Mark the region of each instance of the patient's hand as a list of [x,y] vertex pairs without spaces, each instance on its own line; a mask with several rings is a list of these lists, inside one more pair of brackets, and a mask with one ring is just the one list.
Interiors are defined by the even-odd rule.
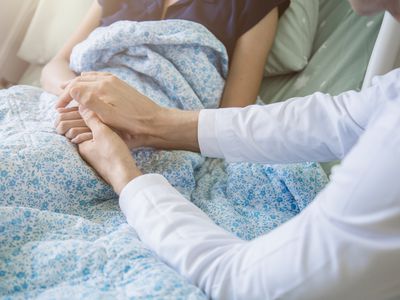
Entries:
[[134,178],[141,175],[140,171],[137,167],[126,144],[120,137],[120,136],[100,121],[94,113],[88,110],[83,110],[82,115],[84,120],[90,129],[92,133],[82,133],[85,135],[90,135],[91,139],[85,141],[78,145],[79,151],[81,155],[100,175],[105,181],[112,185],[116,193],[119,194],[126,185]]
[[57,109],[59,114],[56,120],[55,125],[57,133],[64,135],[71,140],[75,138],[79,135],[85,133],[90,133],[91,131],[82,118],[79,112],[78,107],[72,107],[70,108],[61,108]]
[[[65,136],[73,142],[73,143],[78,144],[83,143],[84,141],[92,139],[91,129],[86,125],[86,123],[83,119],[79,111],[79,107],[72,107],[70,108],[61,108],[57,109],[59,114],[56,120],[55,125],[57,133]],[[127,133],[116,131],[128,147],[129,149],[133,149],[139,147],[143,144],[143,141],[138,137],[133,136]]]

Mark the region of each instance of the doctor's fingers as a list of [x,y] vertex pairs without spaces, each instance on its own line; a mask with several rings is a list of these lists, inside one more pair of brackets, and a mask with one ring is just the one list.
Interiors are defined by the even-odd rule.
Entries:
[[87,126],[84,120],[82,119],[78,120],[70,120],[62,121],[57,125],[56,130],[58,134],[64,135],[72,128],[78,128],[87,127]]
[[71,89],[75,87],[79,82],[84,82],[88,83],[93,82],[98,82],[103,80],[107,77],[106,76],[94,75],[87,75],[83,76],[79,76],[73,79],[68,81],[63,84],[64,88],[63,92],[58,99],[58,100],[56,104],[56,108],[63,108],[67,106],[74,98],[71,94]]
[[104,88],[104,81],[100,81],[96,82],[76,82],[72,88],[71,86],[70,95],[74,99],[82,106],[97,114],[102,121],[103,121],[112,115],[112,106],[102,100],[105,93],[107,93]]
[[69,80],[65,81],[66,82],[61,83],[60,87],[63,89],[67,88],[70,85],[74,82],[85,81],[95,81],[103,79],[105,77],[109,76],[113,76],[113,74],[112,73],[104,72],[83,72],[78,76]]
[[91,71],[87,72],[82,72],[80,76],[83,77],[98,76],[96,77],[109,76],[115,76],[111,73],[109,72],[100,72],[94,71]]

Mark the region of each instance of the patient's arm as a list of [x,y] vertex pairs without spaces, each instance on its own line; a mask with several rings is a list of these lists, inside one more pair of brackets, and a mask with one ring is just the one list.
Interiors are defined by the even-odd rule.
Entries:
[[41,77],[41,83],[43,88],[47,91],[56,95],[60,95],[62,91],[61,85],[65,82],[77,76],[69,67],[69,61],[72,50],[74,46],[85,39],[95,28],[99,26],[102,10],[97,1],[94,1],[88,13],[77,30],[69,39],[52,60],[44,67]]
[[234,52],[228,76],[220,106],[223,107],[243,107],[255,103],[259,90],[267,57],[273,43],[277,26],[278,16],[278,8],[275,8],[257,24],[238,39]]

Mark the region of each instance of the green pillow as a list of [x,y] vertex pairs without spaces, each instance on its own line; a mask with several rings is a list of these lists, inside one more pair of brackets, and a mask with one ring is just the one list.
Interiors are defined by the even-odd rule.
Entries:
[[300,71],[305,68],[311,55],[312,47],[318,24],[319,6],[319,0],[292,0],[290,5],[280,19],[278,25],[275,41],[269,55],[265,70],[265,76],[270,76],[281,75]]

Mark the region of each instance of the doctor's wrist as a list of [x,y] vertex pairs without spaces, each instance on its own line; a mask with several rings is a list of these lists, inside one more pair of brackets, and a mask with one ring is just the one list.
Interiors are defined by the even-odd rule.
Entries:
[[154,120],[150,135],[147,140],[146,146],[154,147],[159,149],[178,150],[185,150],[199,152],[198,135],[197,133],[198,129],[198,123],[199,111],[185,111],[177,109],[163,109]]

